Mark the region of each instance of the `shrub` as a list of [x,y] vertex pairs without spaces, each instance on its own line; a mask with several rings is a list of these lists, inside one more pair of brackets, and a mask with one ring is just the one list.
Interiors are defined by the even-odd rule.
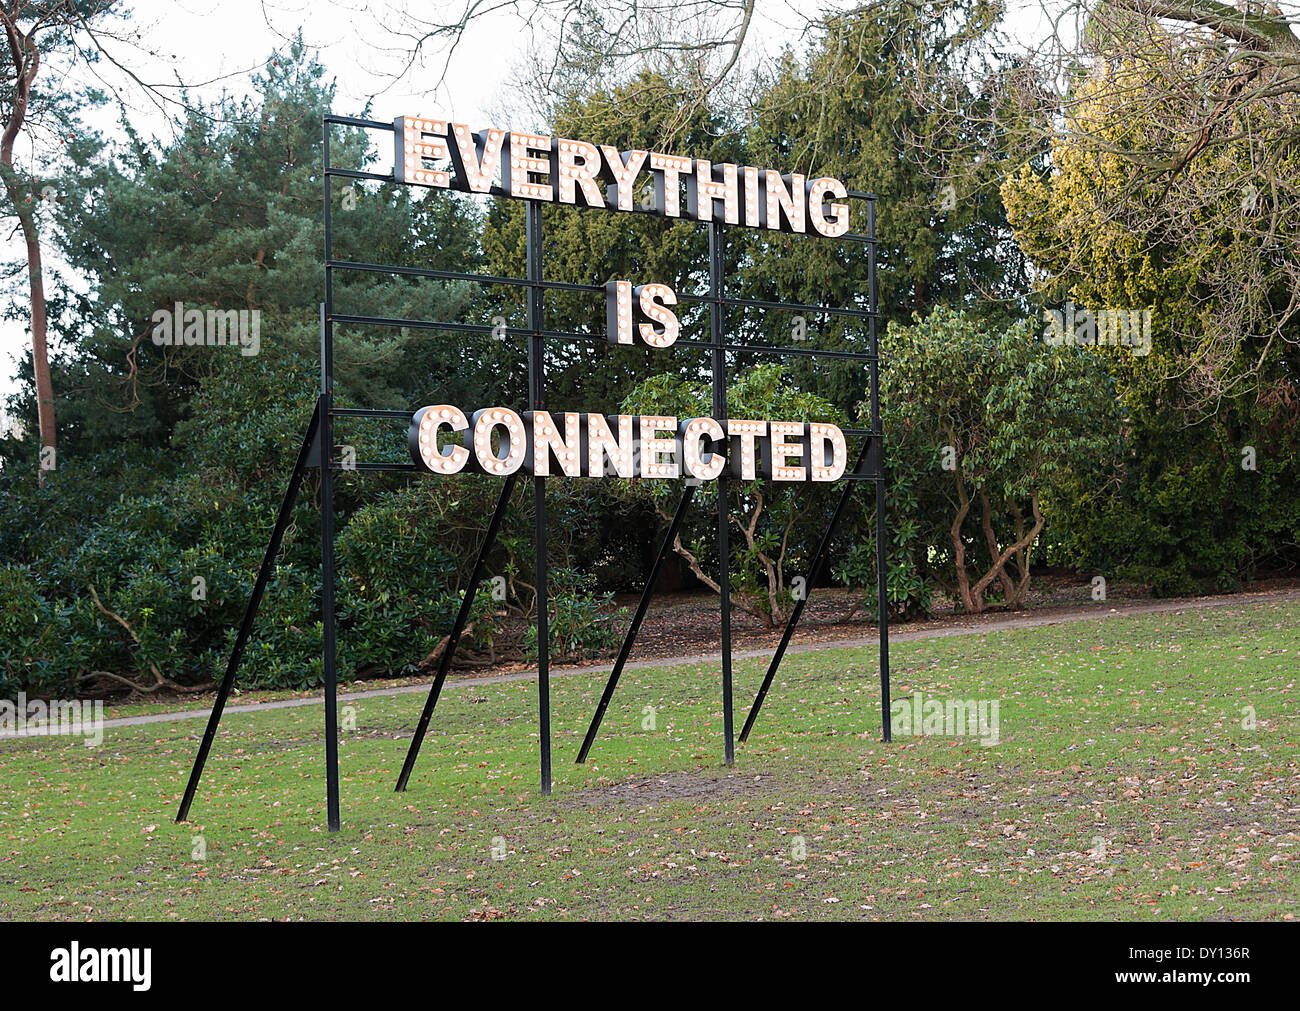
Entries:
[[[549,573],[549,596],[548,627],[551,656],[581,658],[588,657],[620,641],[616,627],[628,618],[627,608],[613,609],[611,593],[598,594],[594,589],[594,578],[567,568],[556,568]],[[531,661],[537,658],[537,627],[529,626],[525,636],[525,653]]]
[[15,699],[20,691],[42,696],[71,696],[76,690],[76,672],[83,667],[89,650],[87,640],[73,631],[69,620],[71,609],[47,600],[39,591],[36,580],[25,565],[0,565],[0,698]]

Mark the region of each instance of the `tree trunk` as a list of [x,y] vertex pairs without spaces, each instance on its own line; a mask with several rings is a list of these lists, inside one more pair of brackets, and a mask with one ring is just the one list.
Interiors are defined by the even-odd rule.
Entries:
[[31,299],[31,325],[34,377],[37,397],[39,437],[43,453],[39,474],[42,481],[46,470],[52,468],[56,462],[52,455],[48,465],[44,459],[44,450],[56,451],[57,442],[54,397],[48,355],[46,301],[43,286],[43,275],[40,243],[33,212],[21,210],[19,214],[25,238]]
[[959,498],[959,510],[950,527],[950,535],[954,550],[954,562],[958,593],[963,609],[969,613],[977,613],[983,610],[982,600],[977,604],[971,589],[965,566],[965,546],[961,532],[962,525],[971,507],[971,502],[966,490],[960,470],[955,473]]
[[[1001,552],[992,523],[992,507],[986,492],[981,487],[979,494],[982,511],[982,526],[989,552],[990,559],[994,562],[1000,557]],[[1004,603],[1010,608],[1015,606],[1015,589],[1010,576],[1004,567],[999,573],[999,580],[1003,590]]]
[[40,56],[31,34],[25,36],[18,30],[14,16],[3,18],[6,37],[15,74],[13,107],[0,141],[0,165],[7,194],[19,219],[25,240],[31,298],[31,324],[34,379],[37,395],[39,436],[42,449],[39,474],[42,484],[45,471],[56,466],[55,454],[57,446],[54,398],[48,358],[47,315],[40,241],[31,193],[24,192],[13,166],[14,143],[24,124],[33,82],[39,68]]
[[[983,594],[992,581],[1003,573],[1006,565],[1011,557],[1027,549],[1037,537],[1043,528],[1044,520],[1040,509],[1038,492],[1036,488],[1031,494],[1031,509],[1036,522],[1028,533],[1006,548],[994,560],[993,566],[970,590],[971,596],[982,602]],[[1026,589],[1029,582],[1024,578],[1023,584]]]

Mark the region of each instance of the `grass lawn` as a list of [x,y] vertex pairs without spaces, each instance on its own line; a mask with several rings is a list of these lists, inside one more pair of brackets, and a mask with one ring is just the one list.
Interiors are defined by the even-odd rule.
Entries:
[[[603,683],[602,674],[572,674],[553,680],[555,791],[539,796],[534,684],[469,684],[445,692],[408,793],[391,792],[424,696],[371,699],[354,704],[341,744],[344,829],[335,837],[325,833],[321,707],[226,716],[188,825],[171,822],[203,727],[199,721],[110,730],[99,749],[67,737],[0,741],[0,918],[79,919],[1103,919],[1294,919],[1300,892],[1294,874],[1300,841],[1300,764],[1296,682],[1300,665],[1300,604],[1265,603],[896,644],[893,654],[895,698],[919,691],[939,698],[1000,700],[1000,743],[984,748],[975,737],[910,736],[882,745],[875,650],[833,649],[788,657],[753,734],[730,770],[723,766],[718,671],[698,666],[627,671],[586,767],[572,763]],[[737,729],[765,668],[759,661],[737,662]]]

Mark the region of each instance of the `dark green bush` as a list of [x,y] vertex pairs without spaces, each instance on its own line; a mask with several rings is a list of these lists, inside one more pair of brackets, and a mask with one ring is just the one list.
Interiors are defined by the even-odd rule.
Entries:
[[35,578],[25,565],[2,565],[0,569],[0,698],[14,699],[21,690],[34,696],[65,697],[74,694],[76,689],[76,672],[84,668],[90,652],[88,640],[73,630],[70,608],[47,600],[40,592]]
[[[629,614],[625,608],[613,609],[612,593],[600,593],[595,590],[593,577],[568,568],[556,568],[549,573],[549,612],[548,627],[551,655],[556,658],[586,658],[620,641],[621,629]],[[537,626],[530,626],[525,635],[525,653],[531,661],[537,658]]]
[[1165,408],[1135,410],[1124,457],[1121,482],[1107,488],[1080,488],[1060,501],[1061,522],[1053,546],[1053,560],[1149,585],[1158,597],[1235,590],[1263,571],[1293,568],[1300,562],[1300,425],[1285,409],[1227,403],[1219,415],[1194,424]]

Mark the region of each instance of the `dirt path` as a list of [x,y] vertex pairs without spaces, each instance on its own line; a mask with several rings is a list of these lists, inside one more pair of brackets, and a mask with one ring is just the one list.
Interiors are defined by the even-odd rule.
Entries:
[[[890,633],[892,643],[1002,632],[1057,624],[1222,607],[1300,600],[1300,589],[1149,602],[1103,602],[1092,605],[1044,608],[1041,612],[1014,616],[973,617],[925,623],[922,627],[910,626],[907,631]],[[207,720],[208,709],[194,709],[104,720],[104,729],[190,720]],[[829,649],[875,646],[877,638],[873,635],[824,639],[812,642],[792,642],[786,653],[800,654]],[[627,663],[626,670],[721,662],[719,652],[654,658]],[[537,677],[535,669],[502,674],[448,679],[446,689],[533,680]],[[323,698],[313,697],[226,706],[226,716],[322,704]],[[427,683],[340,694],[340,702],[427,692]],[[609,673],[613,664],[600,663],[552,669],[553,678],[579,673]],[[769,657],[772,647],[733,651],[733,660]],[[10,731],[0,733],[0,740],[30,735]]]

